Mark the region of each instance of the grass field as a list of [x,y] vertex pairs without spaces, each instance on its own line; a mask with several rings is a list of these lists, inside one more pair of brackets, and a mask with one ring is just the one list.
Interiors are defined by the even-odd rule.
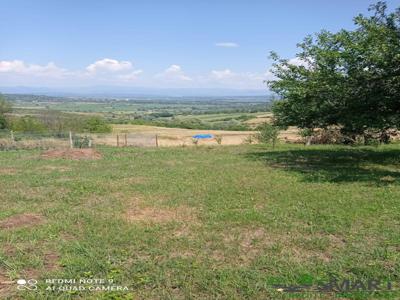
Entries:
[[[400,240],[400,148],[398,144],[376,148],[363,147],[279,145],[274,151],[258,144],[241,146],[143,149],[135,148],[98,148],[104,158],[97,160],[42,159],[39,150],[0,152],[0,298],[49,299],[268,299],[399,298],[400,292],[317,294],[279,292],[274,285],[326,284],[331,278],[357,280],[376,279],[393,282],[393,289],[398,288],[400,256],[399,248]],[[126,292],[46,291],[45,278],[77,279],[84,278],[113,280],[114,284],[129,287]],[[14,281],[21,278],[38,280],[38,291],[18,290]]]

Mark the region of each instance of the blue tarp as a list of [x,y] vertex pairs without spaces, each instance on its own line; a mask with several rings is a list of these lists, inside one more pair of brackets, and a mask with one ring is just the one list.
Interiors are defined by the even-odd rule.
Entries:
[[198,139],[213,138],[213,135],[211,134],[198,134],[191,137],[194,137],[192,138]]

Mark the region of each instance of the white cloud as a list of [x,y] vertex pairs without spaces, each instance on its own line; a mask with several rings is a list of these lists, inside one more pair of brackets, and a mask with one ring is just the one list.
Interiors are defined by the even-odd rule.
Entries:
[[265,88],[265,82],[263,81],[272,79],[272,73],[268,71],[264,73],[242,72],[235,72],[229,69],[225,69],[221,70],[212,70],[206,80],[208,84],[226,87],[235,88]]
[[143,71],[134,69],[132,62],[126,61],[120,61],[113,59],[106,58],[97,61],[82,69],[74,70],[67,70],[59,67],[52,62],[50,62],[44,65],[30,64],[20,60],[0,61],[0,82],[4,85],[78,85],[106,83],[107,84],[130,84],[137,79]]
[[220,47],[230,48],[234,48],[239,47],[239,44],[232,42],[219,42],[215,44],[215,46]]
[[[236,72],[229,68],[215,69],[203,74],[195,74],[192,76],[187,75],[181,66],[176,64],[171,65],[163,71],[157,74],[144,74],[143,70],[134,68],[133,62],[127,61],[121,61],[116,59],[104,58],[80,69],[69,70],[58,67],[55,63],[51,62],[41,65],[28,63],[21,60],[9,60],[0,61],[0,85],[7,86],[19,85],[34,86],[78,86],[103,84],[107,84],[154,87],[166,87],[221,88],[258,89],[267,88],[263,80],[268,80],[273,79],[273,74],[269,72]],[[294,59],[291,63],[298,63]]]
[[219,70],[221,71],[216,70],[212,70],[211,73],[212,77],[213,77],[218,80],[235,77],[237,75],[234,73],[229,69],[224,69],[226,70]]
[[170,81],[192,81],[192,78],[191,78],[184,73],[180,65],[173,64],[166,69],[161,73],[155,75],[155,78],[157,78]]
[[21,72],[26,69],[26,67],[23,61],[18,60],[15,60],[11,61],[0,61],[0,72]]
[[141,73],[143,73],[143,70],[136,70],[132,72],[126,74],[118,75],[118,78],[124,81],[131,81],[136,80]]
[[106,72],[119,72],[128,71],[132,69],[133,67],[132,63],[128,61],[120,61],[113,59],[105,58],[101,60],[99,60],[88,66],[86,68],[87,71],[92,74]]
[[298,57],[294,57],[296,58],[289,59],[288,62],[289,64],[297,66],[302,66],[306,68],[309,68],[310,66],[309,62]]
[[67,74],[67,70],[57,67],[52,61],[45,65],[27,64],[20,60],[14,60],[10,61],[0,61],[0,73],[8,73],[35,76],[61,77]]

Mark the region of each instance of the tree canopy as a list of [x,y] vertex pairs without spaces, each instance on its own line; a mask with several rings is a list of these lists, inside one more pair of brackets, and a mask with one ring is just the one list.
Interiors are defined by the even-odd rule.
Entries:
[[0,115],[4,115],[3,114],[11,112],[12,108],[11,104],[7,101],[6,101],[4,97],[0,94]]
[[11,104],[7,101],[4,98],[0,93],[0,129],[4,129],[8,127],[8,122],[6,118],[5,114],[11,112],[12,108]]
[[273,110],[277,125],[290,126],[311,129],[332,126],[338,126],[343,133],[350,135],[360,135],[369,130],[377,130],[383,132],[391,128],[398,128],[400,124],[400,7],[393,12],[388,12],[386,2],[379,2],[370,7],[371,16],[359,15],[353,19],[356,26],[354,30],[342,30],[336,33],[322,31],[314,36],[308,36],[298,46],[301,51],[297,55],[296,64],[292,60],[282,59],[275,53],[270,54],[274,62],[272,69],[275,79],[267,82],[271,90],[281,96],[282,100],[275,103]]

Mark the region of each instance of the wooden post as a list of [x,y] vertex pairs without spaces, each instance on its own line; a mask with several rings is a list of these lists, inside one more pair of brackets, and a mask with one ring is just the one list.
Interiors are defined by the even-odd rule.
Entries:
[[159,146],[158,141],[158,136],[156,133],[155,138],[156,147],[158,147]]
[[129,146],[127,144],[127,135],[126,132],[124,137],[125,139],[125,147]]
[[119,134],[117,134],[117,147],[119,147]]
[[89,140],[88,147],[91,148],[92,148],[92,139],[90,138]]
[[73,149],[73,146],[72,133],[73,132],[69,131],[69,138],[70,144],[70,148]]
[[11,137],[11,141],[15,142],[13,141],[15,141],[13,131],[12,130],[10,131]]

